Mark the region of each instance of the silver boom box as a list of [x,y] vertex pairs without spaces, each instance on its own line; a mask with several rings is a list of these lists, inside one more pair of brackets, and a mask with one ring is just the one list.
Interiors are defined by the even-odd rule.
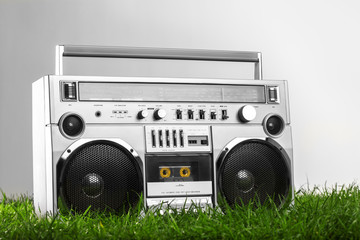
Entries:
[[[62,56],[97,56],[106,57],[116,53],[118,57],[164,58],[209,60],[225,56],[233,58],[233,52],[208,51],[198,52],[157,49],[133,49],[126,51],[122,48],[95,48],[76,46],[57,46],[60,56],[57,75],[46,76],[33,83],[33,148],[34,202],[37,213],[55,212],[61,208],[85,211],[90,205],[92,209],[121,211],[137,204],[142,195],[146,208],[159,205],[179,208],[188,207],[194,203],[201,206],[215,206],[224,201],[231,206],[247,203],[256,197],[262,204],[270,195],[279,207],[293,199],[293,176],[292,143],[287,85],[287,81],[158,78],[62,76]],[[239,54],[238,60],[245,61],[243,57],[256,56],[256,78],[261,78],[261,60],[258,53],[234,52]]]

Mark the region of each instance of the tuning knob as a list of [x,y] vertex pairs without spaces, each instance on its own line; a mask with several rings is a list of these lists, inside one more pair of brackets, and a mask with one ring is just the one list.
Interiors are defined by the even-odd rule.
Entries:
[[240,109],[238,113],[239,117],[242,122],[249,122],[255,119],[256,115],[256,110],[253,106],[249,105],[245,105]]
[[163,109],[156,109],[154,112],[154,118],[157,120],[163,119],[166,115],[166,111]]
[[148,112],[147,110],[142,110],[138,112],[137,118],[139,119],[143,119],[147,117],[149,113]]

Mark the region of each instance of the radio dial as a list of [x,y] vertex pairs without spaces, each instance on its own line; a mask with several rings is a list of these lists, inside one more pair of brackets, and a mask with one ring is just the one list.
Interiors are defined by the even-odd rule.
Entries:
[[249,105],[244,105],[239,111],[239,117],[242,122],[249,122],[255,119],[256,115],[256,110],[253,106]]
[[166,115],[166,111],[163,109],[156,109],[154,112],[154,118],[157,120],[163,119]]
[[147,117],[148,115],[148,111],[146,110],[143,110],[139,111],[137,116],[138,118],[139,119],[143,119]]

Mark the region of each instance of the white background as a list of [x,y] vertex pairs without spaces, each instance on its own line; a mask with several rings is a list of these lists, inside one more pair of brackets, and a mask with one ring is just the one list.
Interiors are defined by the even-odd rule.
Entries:
[[[263,70],[265,79],[287,79],[289,84],[294,146],[295,182],[297,189],[305,184],[316,185],[350,184],[354,181],[359,181],[360,171],[360,132],[359,128],[360,64],[359,58],[360,52],[360,7],[358,1],[308,0],[299,1],[277,0],[273,1],[263,0],[248,1],[230,0],[217,1],[211,0],[150,0],[146,1],[134,0],[99,1],[87,0],[74,1],[16,0],[0,0],[0,187],[7,195],[24,193],[32,195],[31,97],[31,83],[44,75],[54,74],[54,45],[62,44],[109,45],[235,50],[259,51],[263,52]],[[124,75],[145,75],[149,73],[160,76],[171,75],[169,69],[154,71],[132,66]],[[192,76],[188,66],[178,65],[173,75],[182,74]],[[203,70],[194,74],[208,76],[213,74],[203,67],[198,67]],[[231,65],[235,70],[241,65]]]

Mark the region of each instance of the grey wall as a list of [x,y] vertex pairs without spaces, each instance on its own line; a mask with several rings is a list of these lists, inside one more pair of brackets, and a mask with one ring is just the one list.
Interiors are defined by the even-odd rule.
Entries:
[[[264,77],[268,79],[285,79],[289,80],[295,156],[295,183],[298,188],[308,181],[312,184],[347,184],[359,179],[360,162],[359,139],[359,109],[360,70],[358,57],[360,52],[360,40],[358,24],[360,20],[358,1],[327,1],[323,0],[313,1],[259,0],[255,1],[173,0],[155,0],[147,1],[131,0],[103,1],[83,0],[76,1],[16,0],[1,0],[0,5],[0,188],[8,194],[32,193],[31,99],[31,83],[42,76],[54,73],[54,45],[59,44],[114,45],[241,50],[255,50],[264,52]],[[238,65],[224,66],[225,71],[212,65],[208,67],[201,64],[196,67],[181,64],[171,68],[162,69],[161,63],[152,68],[143,63],[128,62],[128,67],[119,68],[124,75],[170,75],[220,76],[233,77],[238,75]],[[98,70],[107,70],[103,64]],[[90,69],[73,67],[82,71]],[[90,71],[83,74],[94,74]]]

